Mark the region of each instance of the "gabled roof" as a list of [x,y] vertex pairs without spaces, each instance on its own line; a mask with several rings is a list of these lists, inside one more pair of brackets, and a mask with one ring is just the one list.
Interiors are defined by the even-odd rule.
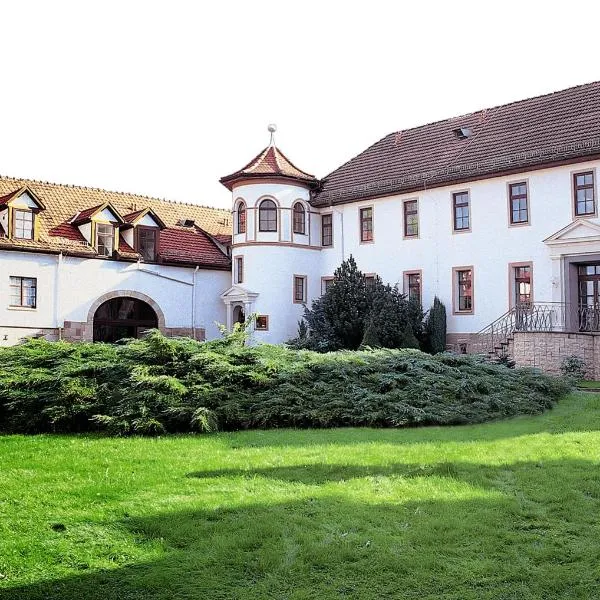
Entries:
[[559,162],[600,155],[600,81],[560,91],[389,134],[324,178],[320,189],[313,199],[313,205],[320,206],[349,202],[364,198],[402,193],[474,179],[479,179],[519,170],[521,171]]
[[[40,199],[47,208],[36,216],[37,222],[37,240],[18,240],[0,237],[0,250],[5,249],[54,253],[63,252],[71,255],[97,257],[96,250],[89,245],[77,226],[72,223],[75,216],[77,221],[88,218],[103,206],[109,205],[120,215],[129,215],[149,209],[165,226],[159,243],[159,259],[166,263],[199,265],[211,268],[229,268],[229,259],[202,230],[214,235],[231,235],[231,211],[192,204],[177,203],[139,195],[13,178],[0,177],[0,197],[11,196],[26,186],[34,198]],[[121,236],[118,254],[123,258],[133,260],[138,259],[138,254],[132,249],[123,245]],[[179,228],[176,224],[181,218],[193,220],[202,231]],[[168,230],[164,237],[167,241],[165,257],[161,256],[162,235]],[[196,236],[190,240],[189,233]]]
[[256,178],[267,178],[272,177],[288,179],[303,183],[312,187],[316,186],[318,182],[315,177],[297,168],[274,144],[270,144],[255,157],[243,168],[231,174],[221,178],[220,181],[226,187],[231,190],[236,182]]
[[125,223],[123,219],[116,208],[109,202],[105,202],[105,203],[86,209],[77,213],[71,221],[72,224],[78,226],[88,222],[96,215],[106,210],[109,210],[115,218],[115,222],[121,224]]
[[586,219],[576,219],[566,226],[544,240],[547,245],[558,245],[576,242],[587,242],[593,240],[600,240],[600,225]]
[[124,216],[123,217],[124,222],[128,224],[134,224],[141,219],[147,215],[148,215],[156,222],[158,226],[162,229],[166,228],[166,225],[164,223],[153,210],[149,208],[139,210],[135,211]]
[[11,201],[15,200],[21,196],[22,194],[27,193],[37,205],[40,210],[45,210],[45,205],[35,193],[35,192],[25,185],[1,197],[0,198],[0,209],[8,205]]

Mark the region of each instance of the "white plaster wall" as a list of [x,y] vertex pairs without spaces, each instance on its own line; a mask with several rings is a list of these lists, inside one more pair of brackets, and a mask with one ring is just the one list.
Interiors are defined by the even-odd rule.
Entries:
[[[365,272],[377,272],[386,282],[402,284],[402,271],[422,269],[423,273],[423,304],[428,309],[436,293],[446,305],[448,312],[448,332],[477,332],[509,309],[509,263],[533,261],[534,300],[539,301],[558,301],[562,299],[559,285],[553,285],[553,267],[549,249],[542,241],[573,221],[572,172],[600,166],[600,160],[586,163],[536,171],[407,194],[342,205],[334,208],[334,248],[321,250],[322,275],[331,275],[343,258],[351,254],[356,258],[359,268]],[[452,315],[452,267],[474,266],[474,315]],[[507,183],[528,180],[529,194],[530,225],[509,227]],[[452,233],[452,192],[469,189],[471,208],[471,232]],[[419,239],[403,239],[403,200],[418,198],[420,234]],[[374,243],[364,244],[359,243],[359,208],[370,205],[374,207]],[[342,222],[345,238],[342,245]]]
[[[191,268],[151,265],[142,265],[142,269],[165,275],[168,279],[139,270],[137,263],[129,263],[107,260],[64,257],[57,276],[58,256],[30,253],[0,251],[0,341],[3,328],[14,327],[48,328],[62,327],[65,320],[86,323],[91,305],[100,297],[111,291],[132,290],[147,295],[157,303],[164,314],[166,327],[192,327],[192,286],[174,280],[191,283],[193,272]],[[226,317],[225,308],[219,297],[230,285],[230,275],[229,271],[199,270],[196,276],[196,328],[205,328],[207,338],[217,337],[219,332],[215,322],[225,323]],[[36,309],[9,309],[9,279],[10,275],[38,278],[38,305]]]
[[[232,198],[234,208],[240,199],[245,200],[247,211],[247,229],[246,234],[235,234],[233,241],[236,245],[252,241],[265,242],[280,242],[307,245],[317,245],[321,242],[314,234],[318,234],[317,219],[317,211],[312,210],[314,214],[310,215],[307,211],[306,235],[292,233],[292,208],[296,201],[302,201],[308,211],[309,191],[304,186],[276,183],[272,184],[264,183],[237,186],[233,191]],[[278,206],[278,232],[258,232],[258,208],[261,201],[268,198],[274,200]],[[234,224],[237,219],[234,212]]]
[[255,331],[253,335],[255,341],[277,343],[285,341],[297,335],[297,323],[303,314],[303,305],[293,303],[293,275],[305,275],[307,279],[307,299],[309,304],[320,295],[320,285],[319,250],[291,247],[255,245],[234,249],[232,257],[244,255],[244,280],[241,286],[252,292],[258,292],[259,295],[254,304],[253,311],[259,314],[269,316],[269,331]]

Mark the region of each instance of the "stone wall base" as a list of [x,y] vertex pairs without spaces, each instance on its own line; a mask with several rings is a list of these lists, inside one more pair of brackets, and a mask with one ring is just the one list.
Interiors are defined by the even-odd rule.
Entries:
[[473,340],[477,334],[475,333],[448,333],[446,337],[446,342],[447,350],[458,353],[470,353]]
[[20,343],[27,338],[35,337],[39,338],[42,337],[50,341],[57,341],[59,338],[59,333],[57,328],[38,328],[16,327],[4,327],[0,326],[0,347],[8,346],[12,346]]
[[550,332],[546,333],[526,332],[514,332],[513,355],[517,367],[534,367],[548,373],[557,374],[561,373],[560,367],[563,359],[569,356],[577,356],[585,361],[587,368],[586,378],[600,380],[600,333],[582,333]]
[[205,341],[205,330],[201,328],[196,328],[195,337],[191,328],[170,328],[164,327],[166,328],[161,328],[161,332],[168,337],[187,337],[194,338],[198,341]]
[[84,322],[65,321],[62,335],[62,339],[69,341],[91,341],[93,334],[93,328]]

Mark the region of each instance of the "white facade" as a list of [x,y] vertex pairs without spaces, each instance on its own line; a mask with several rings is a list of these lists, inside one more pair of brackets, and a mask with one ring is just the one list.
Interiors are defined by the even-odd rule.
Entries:
[[[90,339],[98,303],[116,297],[130,296],[149,303],[158,317],[160,328],[173,335],[219,336],[217,322],[231,326],[240,316],[255,313],[261,317],[253,334],[253,341],[279,343],[294,337],[305,306],[322,294],[323,278],[331,277],[342,261],[352,255],[364,274],[377,274],[386,282],[406,288],[406,272],[420,272],[422,304],[427,311],[436,295],[447,305],[448,333],[458,340],[481,330],[510,309],[515,300],[515,266],[526,264],[531,268],[531,300],[535,302],[577,303],[577,265],[600,261],[600,226],[597,190],[600,163],[597,159],[414,192],[316,208],[310,204],[310,183],[269,175],[232,182],[232,272],[157,264],[11,250],[0,250],[0,345],[14,344],[24,336],[42,334],[49,338]],[[584,217],[574,214],[574,174],[582,172],[593,174],[595,212]],[[10,306],[10,277],[31,278],[37,281],[36,308]],[[510,224],[509,184],[526,183],[528,223]],[[469,192],[470,227],[461,233],[454,230],[453,193]],[[456,270],[470,269],[472,276],[472,309],[458,311]],[[418,207],[418,236],[407,238],[404,234],[404,202],[416,199]],[[258,212],[263,201],[275,203],[276,231],[261,231]],[[360,210],[372,208],[373,241],[360,242]],[[322,246],[322,218],[331,214],[333,226],[332,246]],[[302,208],[304,233],[294,232],[294,207]],[[295,278],[303,278],[303,300],[296,299]],[[245,232],[238,232],[238,216],[242,205],[245,210]],[[125,229],[124,240],[133,243],[132,234]],[[146,226],[157,225],[150,217],[144,217]]]
[[[12,345],[24,337],[41,333],[50,339],[56,339],[62,335],[66,324],[68,328],[76,324],[84,330],[87,324],[93,324],[94,312],[100,302],[119,296],[129,296],[149,302],[157,315],[162,329],[175,334],[179,332],[209,339],[220,336],[217,323],[226,323],[226,311],[219,295],[229,286],[230,275],[228,271],[190,268],[120,261],[98,258],[83,258],[34,252],[0,251],[0,345]],[[35,308],[10,307],[10,277],[36,278],[37,299]],[[81,340],[87,336],[82,331]]]
[[[595,214],[577,218],[574,208],[573,173],[584,171],[593,172],[596,186],[600,161],[589,161],[434,188],[411,193],[340,204],[325,208],[307,208],[307,234],[293,235],[291,216],[294,202],[300,200],[308,205],[309,191],[301,185],[283,183],[243,182],[232,189],[234,233],[239,202],[243,200],[247,211],[246,233],[234,234],[232,252],[234,271],[237,257],[243,257],[242,297],[237,291],[234,297],[249,311],[268,317],[268,330],[255,332],[255,340],[280,343],[294,336],[303,306],[293,302],[294,275],[306,275],[308,303],[321,294],[322,278],[331,276],[342,261],[352,255],[363,273],[378,274],[385,282],[405,287],[405,271],[421,271],[422,303],[427,310],[436,295],[447,305],[448,333],[458,335],[476,333],[509,310],[515,297],[514,266],[523,263],[532,265],[532,299],[537,302],[572,302],[576,283],[567,273],[569,262],[582,263],[600,256],[600,222],[597,217],[597,193]],[[509,183],[526,183],[529,218],[526,224],[510,224]],[[461,313],[457,310],[456,268],[472,268],[472,311]],[[470,228],[463,232],[455,232],[453,226],[453,192],[469,191]],[[278,232],[260,232],[257,223],[258,206],[264,198],[274,199],[278,207]],[[403,202],[414,199],[418,201],[419,236],[405,239]],[[361,243],[359,213],[364,206],[373,208],[373,241]],[[321,217],[330,212],[333,216],[333,246],[321,247]],[[563,239],[547,240],[566,227]],[[229,305],[228,323],[235,319],[231,312],[235,302]],[[252,295],[251,301],[242,299],[244,289]]]

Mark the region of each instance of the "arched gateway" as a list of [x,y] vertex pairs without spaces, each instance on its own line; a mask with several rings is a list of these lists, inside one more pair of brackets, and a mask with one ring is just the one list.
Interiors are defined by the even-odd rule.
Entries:
[[137,338],[145,331],[159,326],[158,317],[155,311],[147,302],[133,297],[124,296],[110,299],[102,303],[95,312],[93,320],[93,341],[98,342],[105,342],[112,343],[124,338]]

